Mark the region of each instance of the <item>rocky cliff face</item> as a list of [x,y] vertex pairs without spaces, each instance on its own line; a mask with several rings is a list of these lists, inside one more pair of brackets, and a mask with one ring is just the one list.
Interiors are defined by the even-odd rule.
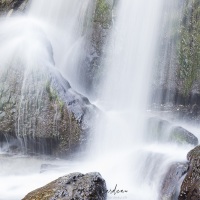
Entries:
[[105,57],[105,53],[106,45],[112,25],[113,16],[112,15],[113,9],[115,2],[114,0],[97,0],[93,2],[92,14],[93,13],[91,22],[88,26],[88,29],[86,33],[87,42],[85,48],[86,49],[85,56],[82,63],[80,63],[84,66],[80,68],[82,69],[81,73],[81,77],[84,77],[83,80],[82,84],[87,93],[94,94],[98,93],[97,92],[97,88],[103,73],[103,61]]
[[152,98],[152,102],[159,104],[171,103],[175,104],[177,101],[176,93],[180,88],[179,83],[178,70],[180,66],[178,56],[178,51],[180,40],[181,23],[182,19],[183,1],[178,0],[172,3],[172,1],[166,1],[165,4],[166,9],[162,16],[160,20],[161,25],[160,30],[160,35],[158,39],[157,55],[158,55],[157,59],[155,63],[154,71],[153,75],[152,88],[153,93]]
[[180,45],[178,51],[180,67],[179,68],[179,76],[182,88],[182,93],[186,96],[187,96],[191,93],[193,94],[198,93],[199,95],[200,91],[200,83],[198,80],[200,76],[199,73],[199,66],[200,60],[199,56],[200,44],[200,34],[199,32],[200,28],[199,24],[200,16],[200,2],[196,0],[187,0],[185,3],[183,12],[183,16],[181,25],[181,38]]
[[[160,59],[155,70],[155,80],[153,88],[156,94],[160,93],[160,96],[153,99],[153,102],[160,103],[171,103],[175,105],[181,105],[188,106],[188,109],[192,109],[192,105],[200,105],[200,101],[199,62],[199,50],[200,46],[199,33],[200,9],[200,5],[199,1],[195,0],[187,0],[185,1],[177,1],[176,5],[174,8],[174,14],[171,15],[171,17],[164,17],[168,18],[167,23],[163,18],[163,25],[164,23],[166,28],[168,26],[172,28],[168,29],[162,29],[164,34],[164,38],[160,38],[163,41],[161,47],[159,48],[160,54]],[[162,53],[162,49],[166,50]]]

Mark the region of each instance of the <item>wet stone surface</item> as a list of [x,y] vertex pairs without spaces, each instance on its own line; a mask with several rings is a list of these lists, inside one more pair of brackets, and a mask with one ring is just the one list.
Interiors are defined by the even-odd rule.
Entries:
[[23,200],[73,200],[71,199],[78,200],[106,200],[107,195],[106,184],[104,180],[99,173],[95,172],[93,173],[82,174],[80,173],[73,173],[66,176],[64,176],[48,184],[47,185],[32,192],[23,198]]

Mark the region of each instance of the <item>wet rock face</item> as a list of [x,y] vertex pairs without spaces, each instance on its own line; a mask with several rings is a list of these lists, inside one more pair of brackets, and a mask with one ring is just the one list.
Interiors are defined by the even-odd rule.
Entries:
[[[1,40],[0,55],[1,59],[0,76],[0,143],[5,143],[9,137],[9,143],[15,140],[19,141],[16,149],[17,149],[29,154],[40,153],[48,154],[57,156],[66,155],[73,152],[82,147],[87,143],[88,133],[92,124],[92,114],[94,106],[92,106],[87,98],[76,92],[72,89],[70,85],[61,75],[56,68],[54,60],[53,50],[50,42],[40,27],[33,23],[29,22],[26,25],[26,21],[13,18],[1,22],[0,36]],[[2,5],[7,2],[5,0]]]
[[101,76],[103,72],[103,68],[101,67],[102,59],[104,59],[105,55],[106,48],[106,44],[112,25],[112,19],[113,3],[115,3],[111,0],[95,0],[93,6],[93,12],[92,21],[89,29],[90,29],[87,34],[86,54],[85,58],[83,62],[84,67],[83,68],[84,71],[81,74],[81,76],[85,76],[87,78],[83,79],[88,81],[83,82],[84,86],[87,90],[87,91],[96,93],[96,91],[95,91]]
[[[36,25],[29,22],[28,26],[24,24],[24,20],[12,19],[8,19],[1,22],[0,39],[2,37],[0,49],[1,54],[0,79],[0,138],[6,138],[11,136],[18,140],[22,151],[29,154],[40,153],[48,154],[57,156],[66,155],[73,152],[86,144],[89,137],[87,137],[92,124],[92,114],[94,106],[92,106],[87,98],[78,93],[73,90],[68,82],[62,76],[55,66],[52,47],[50,42],[42,30]],[[6,139],[2,139],[0,142],[6,142]],[[5,45],[7,47],[6,52],[4,49]],[[17,22],[17,28],[15,25]],[[30,43],[36,45],[30,45]]]
[[200,199],[200,146],[198,146],[196,147],[188,153],[187,158],[188,159],[190,163],[189,170],[182,184],[180,194],[178,199],[181,200],[196,200]]
[[[163,40],[163,44],[168,46],[165,51],[161,51],[158,66],[154,72],[158,74],[156,79],[160,80],[155,82],[152,98],[152,103],[164,104],[171,103],[175,105],[183,105],[187,108],[187,113],[189,112],[193,105],[200,105],[200,81],[199,65],[200,59],[199,55],[200,39],[200,22],[200,4],[199,0],[188,0],[184,1],[175,1],[178,3],[176,8],[174,9],[174,13],[170,14],[171,18],[171,23],[170,23],[170,19],[166,21],[170,24],[176,24],[175,26],[169,27],[163,36],[167,38]],[[158,69],[163,65],[163,69]],[[167,23],[166,25],[162,26],[167,28]],[[159,92],[160,96],[154,94],[158,94]],[[197,113],[195,110],[193,114]],[[181,12],[177,12],[178,9]],[[198,115],[200,114],[198,110]],[[164,54],[166,57],[165,59]]]
[[164,179],[161,189],[161,199],[164,200],[170,200],[174,199],[179,182],[182,176],[188,171],[188,167],[189,167],[188,163],[175,163],[171,165],[171,166],[167,172]]
[[90,173],[83,175],[85,174],[77,173],[73,173],[66,176],[60,178],[48,184],[47,185],[32,192],[23,198],[23,200],[73,200],[71,199],[78,200],[106,200],[107,195],[106,188],[106,184],[104,180],[99,173]]
[[10,10],[14,10],[23,11],[25,8],[28,2],[28,0],[0,0],[0,15],[3,14],[7,14]]
[[82,145],[87,141],[86,136],[90,128],[90,117],[93,107],[86,98],[77,93],[71,88],[69,84],[55,69],[52,71],[47,67],[44,74],[42,70],[30,71],[22,67],[14,68],[12,67],[7,69],[0,78],[0,134],[2,138],[7,135],[19,139],[23,149],[27,153],[41,153],[59,155],[70,153]]

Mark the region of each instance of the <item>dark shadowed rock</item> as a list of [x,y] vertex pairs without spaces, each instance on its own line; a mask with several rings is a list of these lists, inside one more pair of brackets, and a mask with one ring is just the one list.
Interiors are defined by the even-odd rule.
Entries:
[[161,191],[161,199],[164,200],[170,200],[174,199],[174,197],[176,193],[177,188],[179,184],[179,182],[181,178],[187,171],[189,166],[188,163],[175,163],[171,165],[166,174],[164,180],[162,184]]
[[106,188],[106,184],[104,180],[99,173],[90,173],[83,175],[85,174],[77,173],[73,173],[66,176],[60,178],[48,184],[47,185],[32,192],[23,198],[23,200],[77,200],[106,200],[107,195]]
[[28,0],[0,0],[0,15],[3,14],[5,15],[6,14],[10,12],[11,14],[14,11],[24,11],[24,9],[25,9],[28,2]]
[[199,200],[200,198],[200,146],[198,146],[196,147],[188,153],[187,158],[188,159],[190,163],[189,170],[181,186],[181,189],[180,194],[178,199],[181,200]]

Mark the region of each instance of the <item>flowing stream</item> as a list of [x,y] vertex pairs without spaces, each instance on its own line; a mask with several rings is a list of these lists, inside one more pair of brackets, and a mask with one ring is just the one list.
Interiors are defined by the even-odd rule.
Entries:
[[[116,16],[107,48],[107,57],[104,61],[104,75],[101,82],[99,94],[94,103],[103,111],[95,124],[94,139],[88,148],[87,156],[81,159],[69,160],[54,160],[47,158],[6,155],[0,152],[0,200],[15,200],[23,198],[27,193],[65,174],[78,171],[84,173],[98,170],[106,181],[108,189],[114,189],[117,184],[117,189],[129,191],[115,195],[108,193],[108,199],[151,200],[160,199],[160,188],[165,174],[172,163],[179,161],[186,161],[186,154],[193,147],[189,145],[180,145],[168,142],[162,142],[158,140],[146,140],[150,137],[145,121],[154,114],[148,110],[148,104],[151,94],[150,87],[153,75],[153,70],[157,57],[163,14],[171,10],[164,10],[175,3],[171,0],[119,0],[115,12]],[[1,26],[0,35],[5,36],[0,38],[0,66],[7,65],[11,59],[20,58],[28,67],[44,70],[43,65],[51,67],[55,64],[62,74],[71,83],[73,88],[81,92],[77,76],[80,67],[79,63],[83,55],[85,40],[84,33],[92,16],[91,9],[94,5],[92,0],[32,0],[25,16],[17,16],[7,20],[1,19]],[[58,166],[41,174],[41,164],[52,164]],[[176,120],[171,123],[176,125]]]

